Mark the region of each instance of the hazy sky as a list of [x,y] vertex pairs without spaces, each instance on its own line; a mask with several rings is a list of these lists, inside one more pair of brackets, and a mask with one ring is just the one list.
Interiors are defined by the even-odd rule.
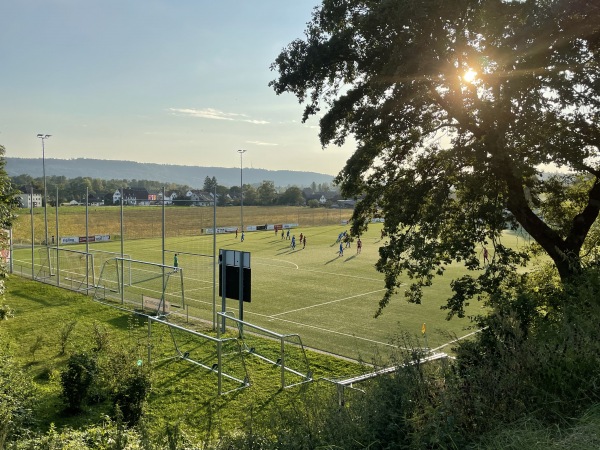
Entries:
[[277,96],[267,84],[277,75],[268,68],[285,45],[301,37],[317,0],[0,0],[0,141],[9,157],[41,158],[42,151],[38,133],[52,134],[45,144],[45,158],[91,158],[203,166],[240,167],[239,149],[245,149],[243,167],[310,171],[336,175],[352,152],[352,146],[321,149],[318,139],[318,120],[314,118],[305,124],[301,124],[302,107],[291,93]]

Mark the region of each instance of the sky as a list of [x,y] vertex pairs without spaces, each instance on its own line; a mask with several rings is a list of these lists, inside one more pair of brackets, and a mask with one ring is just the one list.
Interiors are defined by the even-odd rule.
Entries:
[[[301,124],[303,107],[292,94],[277,95],[267,84],[278,76],[269,67],[282,49],[294,39],[301,39],[317,0],[0,0],[0,144],[5,146],[7,157],[42,158],[42,141],[35,136],[40,133],[53,135],[44,142],[44,158],[85,158],[215,167],[248,167],[272,170],[308,171],[336,175],[352,153],[353,146],[321,148],[318,138],[318,117]],[[241,158],[238,149],[247,150]]]

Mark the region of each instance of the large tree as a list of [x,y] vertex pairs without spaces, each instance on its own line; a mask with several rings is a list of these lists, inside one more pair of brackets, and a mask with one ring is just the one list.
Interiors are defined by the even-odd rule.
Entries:
[[[7,261],[5,252],[10,248],[9,235],[9,231],[12,227],[13,223],[16,218],[16,212],[20,202],[17,198],[17,189],[13,187],[5,169],[6,163],[4,146],[0,145],[0,250],[3,254],[0,258],[0,308],[4,308],[5,279],[8,273]],[[0,425],[0,448],[2,448],[3,436],[2,437],[4,427]],[[0,385],[0,393],[4,392]],[[0,401],[0,416],[2,408]]]
[[305,204],[305,199],[301,189],[295,186],[287,188],[279,197],[278,202],[281,205],[300,206]]
[[213,193],[218,184],[217,180],[215,176],[212,177],[206,176],[204,181],[203,190],[206,192]]
[[260,204],[266,206],[270,206],[274,204],[277,197],[277,192],[274,185],[273,181],[264,180],[257,188],[257,194],[258,200]]
[[[303,39],[297,39],[285,47],[272,66],[280,75],[270,84],[278,94],[291,91],[305,106],[303,120],[324,110],[320,122],[321,145],[343,144],[350,135],[356,140],[356,150],[336,179],[344,196],[361,198],[354,213],[353,233],[361,233],[378,207],[384,211],[387,236],[376,267],[385,274],[387,292],[380,303],[379,313],[400,285],[400,275],[405,272],[412,280],[405,295],[419,303],[423,287],[455,260],[478,272],[453,281],[454,296],[449,300],[449,310],[462,316],[464,303],[470,296],[494,288],[515,265],[524,263],[528,256],[502,245],[503,228],[521,226],[550,256],[562,280],[566,282],[581,270],[581,248],[600,210],[600,191],[598,153],[600,146],[600,78],[599,74],[600,10],[597,2],[588,0],[325,0],[314,12]],[[539,211],[543,203],[563,194],[563,187],[540,176],[541,168],[548,164],[592,178],[581,209],[565,209],[565,221],[546,221]],[[482,271],[479,256],[484,245],[495,246],[490,270]]]

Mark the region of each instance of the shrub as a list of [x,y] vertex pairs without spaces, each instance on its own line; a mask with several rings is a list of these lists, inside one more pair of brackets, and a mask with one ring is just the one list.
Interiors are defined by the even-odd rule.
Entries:
[[32,414],[31,409],[35,400],[35,392],[33,383],[17,366],[8,350],[6,337],[0,333],[0,373],[0,448],[5,448],[5,442],[18,438],[21,434],[25,432],[25,426],[31,422],[32,418]]
[[96,353],[100,353],[108,349],[110,345],[110,335],[106,327],[94,321],[92,329],[93,336],[93,340],[95,344],[93,351]]
[[75,327],[78,321],[71,321],[63,324],[60,330],[59,336],[60,354],[64,355],[66,351],[66,347],[68,343],[69,338]]
[[66,401],[68,406],[68,410],[75,412],[80,411],[88,396],[90,388],[94,382],[97,376],[97,365],[96,360],[85,353],[71,355],[67,363],[67,368],[62,372],[61,376],[62,394]]
[[45,343],[44,341],[44,337],[41,335],[37,335],[36,338],[29,348],[30,353],[33,359],[35,360],[35,353],[43,347]]
[[478,433],[521,419],[527,414],[547,425],[563,421],[565,417],[574,417],[600,400],[600,331],[596,322],[600,316],[600,278],[596,269],[589,269],[569,285],[538,284],[536,277],[525,277],[521,285],[514,290],[512,300],[497,306],[489,316],[478,320],[482,330],[474,341],[464,342],[458,347],[455,383],[448,391],[451,398],[448,408],[461,429],[466,433]]
[[74,430],[67,427],[58,430],[53,423],[50,428],[44,435],[31,436],[14,443],[11,449],[18,450],[43,449],[75,449],[79,450],[116,449],[122,449],[137,450],[142,449],[155,448],[144,442],[142,436],[134,430],[121,427],[106,416],[100,424],[89,425],[80,429]]
[[6,320],[14,317],[14,312],[8,305],[2,304],[4,305],[0,305],[0,320]]
[[142,416],[143,412],[143,408],[151,387],[149,376],[144,371],[139,371],[132,376],[124,381],[121,385],[114,398],[115,409],[119,409],[125,422],[130,425],[136,425]]

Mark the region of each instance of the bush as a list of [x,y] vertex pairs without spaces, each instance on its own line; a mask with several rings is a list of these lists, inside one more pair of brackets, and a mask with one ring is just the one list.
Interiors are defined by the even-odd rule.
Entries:
[[0,305],[0,320],[6,320],[14,317],[14,312],[8,305],[2,304],[4,305]]
[[114,398],[115,409],[119,409],[125,422],[131,426],[137,424],[141,418],[143,413],[143,408],[151,387],[149,376],[141,370],[129,378],[125,380],[116,394]]
[[64,323],[62,327],[59,332],[59,337],[60,355],[65,355],[67,345],[70,337],[78,321],[69,321],[71,322]]
[[44,435],[31,436],[14,443],[11,449],[18,450],[43,449],[75,449],[79,450],[94,449],[121,449],[136,450],[154,448],[147,442],[145,442],[142,436],[134,430],[121,427],[116,423],[112,422],[108,417],[104,417],[103,423],[95,425],[91,425],[75,430],[68,428],[63,428],[58,431],[53,423],[50,428]]
[[464,433],[477,434],[529,416],[545,424],[553,424],[564,421],[566,417],[574,417],[600,400],[600,330],[597,323],[600,316],[600,278],[597,269],[589,269],[569,285],[539,284],[536,277],[527,276],[515,290],[511,301],[498,306],[490,315],[479,320],[482,331],[474,341],[462,343],[457,349],[456,377],[448,391],[451,399],[448,408]]
[[270,418],[254,418],[234,435],[221,440],[224,448],[365,448],[476,448],[485,434],[493,436],[506,427],[524,421],[536,423],[540,429],[564,426],[600,401],[600,269],[590,268],[570,284],[553,283],[548,272],[510,277],[500,291],[487,303],[494,307],[488,316],[475,318],[480,331],[471,339],[458,343],[455,362],[418,364],[420,350],[406,341],[398,343],[398,347],[413,349],[399,354],[396,364],[400,368],[390,375],[378,377],[359,386],[366,393],[349,396],[345,405],[339,407],[335,394],[327,396],[308,389]]
[[16,365],[8,349],[6,337],[0,332],[0,382],[0,448],[5,448],[5,443],[13,439],[19,438],[25,431],[25,425],[28,425],[32,420],[32,413],[31,409],[35,401],[35,392],[33,383]]
[[68,406],[69,411],[76,412],[81,410],[88,396],[90,388],[96,379],[98,370],[96,360],[85,353],[71,355],[67,363],[67,368],[62,372],[61,376],[62,394],[66,401]]
[[97,322],[95,320],[92,327],[92,338],[95,345],[92,352],[99,353],[109,349],[111,340],[110,334],[105,326],[103,326]]

